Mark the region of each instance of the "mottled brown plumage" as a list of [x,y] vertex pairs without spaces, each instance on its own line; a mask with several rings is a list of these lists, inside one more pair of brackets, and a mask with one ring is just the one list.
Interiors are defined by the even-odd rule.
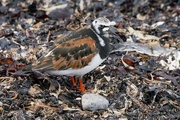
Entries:
[[87,27],[85,28],[74,32],[70,34],[71,37],[68,36],[59,41],[52,46],[50,53],[48,56],[44,56],[39,59],[39,63],[34,67],[34,70],[47,70],[51,69],[58,70],[65,70],[71,68],[75,69],[79,69],[86,66],[98,52],[99,51],[96,47],[96,42],[92,37],[85,35],[76,35],[80,32],[85,32],[87,28]]

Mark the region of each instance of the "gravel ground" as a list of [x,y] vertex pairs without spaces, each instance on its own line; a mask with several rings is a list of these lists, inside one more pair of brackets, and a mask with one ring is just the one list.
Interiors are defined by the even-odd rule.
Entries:
[[[179,119],[180,117],[180,65],[179,57],[180,41],[180,1],[176,0],[160,0],[156,1],[150,0],[89,0],[89,2],[85,0],[37,0],[33,2],[33,0],[4,0],[0,2],[0,116],[0,120],[53,120],[100,119],[114,120],[119,119]],[[112,51],[106,61],[97,68],[84,76],[84,82],[87,88],[95,88],[90,92],[104,96],[109,102],[108,108],[96,111],[87,111],[82,109],[81,98],[83,94],[76,90],[71,83],[70,78],[66,76],[51,76],[45,73],[40,73],[27,71],[28,67],[35,63],[39,57],[46,53],[49,47],[59,38],[71,31],[91,23],[95,18],[104,16],[111,20],[116,22],[115,30],[116,34],[111,34],[111,47]],[[157,47],[175,51],[168,55],[161,55],[155,56],[146,54],[146,50],[133,51],[117,50],[129,41],[133,44],[146,45],[152,48]],[[166,63],[164,66],[161,62]]]

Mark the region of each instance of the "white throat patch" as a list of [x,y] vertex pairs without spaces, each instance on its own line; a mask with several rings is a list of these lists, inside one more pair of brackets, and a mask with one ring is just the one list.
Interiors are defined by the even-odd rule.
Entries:
[[97,34],[96,33],[93,29],[91,29],[96,35],[97,36],[101,46],[105,46],[105,43],[103,39]]
[[97,33],[100,34],[100,32],[98,28],[99,28],[99,25],[94,25],[94,27]]
[[98,40],[99,38],[100,44],[101,46],[105,46],[105,43],[103,39],[97,34]]

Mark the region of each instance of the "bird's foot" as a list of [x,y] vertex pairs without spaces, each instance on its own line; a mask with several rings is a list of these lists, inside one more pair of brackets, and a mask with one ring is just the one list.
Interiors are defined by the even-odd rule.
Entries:
[[[83,83],[82,78],[79,78],[79,87],[76,88],[82,93],[89,92],[93,90],[94,88],[87,89],[86,91],[85,86]],[[77,86],[76,81],[74,76],[71,76],[71,79],[73,86]]]
[[83,83],[81,78],[79,78],[79,87],[76,88],[82,93],[89,92],[93,90],[94,88],[87,89],[86,91],[85,86]]

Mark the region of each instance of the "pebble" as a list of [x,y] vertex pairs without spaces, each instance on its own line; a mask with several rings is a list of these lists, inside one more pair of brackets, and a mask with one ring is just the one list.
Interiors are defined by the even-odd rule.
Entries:
[[105,109],[109,106],[109,102],[106,98],[102,96],[97,94],[87,93],[83,95],[82,98],[82,106],[83,110],[87,110],[94,111],[101,109]]

